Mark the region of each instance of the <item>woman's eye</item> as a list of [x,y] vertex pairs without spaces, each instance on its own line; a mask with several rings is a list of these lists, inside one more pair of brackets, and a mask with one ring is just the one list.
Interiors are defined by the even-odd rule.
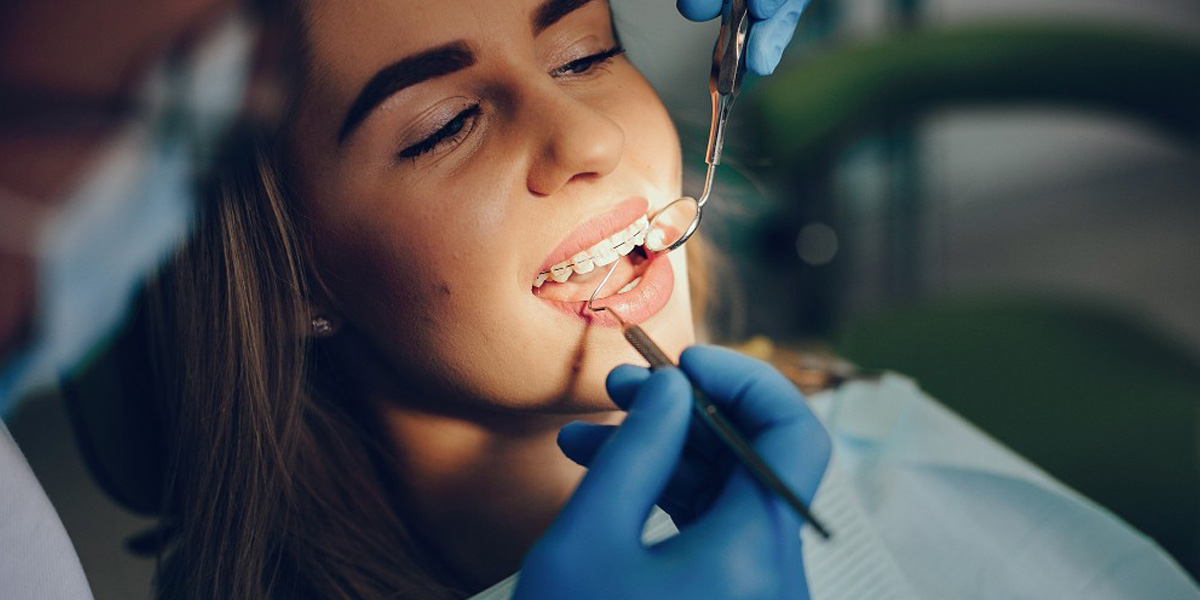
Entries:
[[435,132],[423,140],[404,149],[398,154],[401,159],[414,159],[436,149],[443,144],[451,142],[465,132],[469,123],[481,113],[480,104],[474,104],[459,113],[452,119]]
[[572,61],[555,69],[550,73],[552,77],[560,77],[587,73],[594,68],[600,65],[609,63],[613,58],[624,53],[625,49],[621,45],[617,45],[607,50]]

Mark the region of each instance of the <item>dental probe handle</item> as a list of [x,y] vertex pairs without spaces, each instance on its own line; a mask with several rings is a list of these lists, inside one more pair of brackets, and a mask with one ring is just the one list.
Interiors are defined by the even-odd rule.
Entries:
[[[782,498],[826,540],[832,536],[821,522],[813,515],[807,506],[774,471],[713,402],[699,390],[693,389],[694,407],[701,418],[759,482]],[[672,367],[676,365],[650,338],[639,326],[627,324],[613,312],[623,327],[623,336],[648,362],[652,368]]]
[[783,499],[826,540],[832,536],[821,522],[814,516],[806,505],[776,474],[718,408],[700,390],[695,390],[693,395],[696,409],[702,418],[758,481]]

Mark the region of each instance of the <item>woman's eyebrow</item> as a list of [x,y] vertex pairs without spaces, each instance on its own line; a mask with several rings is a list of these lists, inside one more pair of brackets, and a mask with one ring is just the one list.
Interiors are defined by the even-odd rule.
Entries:
[[546,0],[533,13],[532,25],[533,33],[536,36],[572,12],[587,4],[592,0]]
[[[339,145],[343,144],[373,109],[389,97],[405,88],[436,77],[447,75],[474,65],[476,58],[466,41],[459,40],[408,56],[378,71],[366,84],[352,103],[344,119],[337,138]],[[535,36],[550,27],[569,14],[590,3],[593,0],[546,0],[532,13],[531,26]]]
[[[403,89],[435,77],[444,76],[469,67],[476,63],[475,55],[465,41],[458,40],[408,56],[381,69],[364,86],[349,108],[338,135],[338,144],[342,145],[371,111],[389,97]],[[549,0],[548,4],[565,0]]]

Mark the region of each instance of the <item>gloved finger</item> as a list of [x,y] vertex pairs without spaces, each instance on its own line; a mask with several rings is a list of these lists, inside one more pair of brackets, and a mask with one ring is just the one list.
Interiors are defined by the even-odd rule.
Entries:
[[[798,524],[793,520],[789,523],[777,519],[782,513],[772,500],[752,490],[752,494],[739,516],[727,510],[710,511],[686,528],[681,528],[679,535],[654,545],[649,551],[674,563],[685,559],[693,563],[701,562],[704,566],[696,570],[707,576],[704,586],[707,598],[751,597],[808,598],[807,587],[796,587],[804,581],[794,573],[803,570],[803,558]],[[736,471],[732,477],[740,477]]]
[[[827,467],[831,452],[831,443],[828,435],[821,424],[814,419],[790,422],[787,426],[773,428],[762,433],[753,442],[756,451],[792,492],[810,507]],[[782,512],[776,518],[788,527],[799,527],[801,516],[775,492],[753,478],[745,467],[739,464],[735,468],[709,510],[714,515],[724,514],[731,524],[755,509],[761,501],[775,506]],[[722,517],[718,516],[713,520],[720,521]]]
[[723,0],[677,0],[677,7],[680,13],[687,19],[700,22],[710,20],[720,15],[723,5]]
[[764,76],[772,73],[780,61],[783,53],[793,36],[801,15],[808,4],[810,0],[787,0],[769,18],[753,23],[750,29],[747,44],[746,66],[751,72]]
[[655,372],[639,390],[623,423],[592,459],[589,471],[560,514],[560,523],[593,523],[599,520],[607,524],[606,530],[614,536],[611,541],[640,545],[640,532],[653,504],[666,487],[681,457],[691,415],[690,384],[678,369],[662,369]]
[[684,351],[680,360],[680,366],[690,380],[716,404],[751,438],[764,429],[801,420],[815,420],[798,389],[780,373],[766,363],[723,348],[708,346],[693,346]]
[[[823,427],[815,419],[795,421],[785,426],[770,429],[755,439],[753,445],[763,459],[783,481],[787,487],[809,507],[827,467],[831,451],[831,442]],[[783,526],[798,527],[801,521],[799,514],[779,496],[752,477],[747,469],[739,464],[734,469],[710,510],[714,522],[731,525],[748,514],[773,506],[779,514],[773,517]]]
[[772,582],[777,588],[801,592],[792,598],[808,598],[803,566],[804,560],[801,533],[802,519],[780,498],[768,492],[743,469],[737,469],[731,477],[729,487],[711,510],[680,536],[691,535],[693,544],[708,540],[723,540],[728,554],[753,561],[751,569],[741,568],[738,572],[746,578]]
[[618,426],[579,422],[572,422],[563,427],[559,432],[557,442],[560,448],[566,456],[579,465],[588,467],[599,450],[616,430]]
[[[714,487],[720,482],[716,481],[727,474],[734,458],[730,452],[722,454],[719,461],[714,459],[706,452],[698,452],[690,446],[690,440],[680,460],[679,465],[668,488],[668,495],[673,487],[684,495],[688,495],[704,486]],[[563,427],[558,434],[557,443],[564,454],[574,462],[585,467],[590,467],[597,453],[616,431],[619,426],[584,422],[572,422]]]
[[721,491],[731,469],[731,465],[715,465],[706,459],[686,452],[670,483],[659,499],[659,504],[671,517],[677,527],[682,528],[694,521],[698,516],[706,512]]
[[787,0],[749,0],[748,8],[752,17],[757,20],[763,20],[771,18]]
[[[619,365],[611,371],[606,380],[606,385],[608,393],[616,405],[625,411],[642,385],[650,378],[651,370],[647,368],[633,365]],[[697,452],[714,461],[724,453],[724,448],[715,435],[706,424],[694,419],[689,431],[687,446],[689,450]]]
[[695,417],[690,426],[685,452],[685,456],[693,454],[713,465],[725,465],[734,458],[732,454],[707,423]]
[[[657,504],[668,512],[677,526],[681,527],[695,519],[697,515],[705,511],[715,498],[729,472],[731,465],[728,461],[718,464],[695,452],[686,449],[665,490],[657,500]],[[589,467],[600,449],[617,430],[617,426],[578,422],[572,422],[561,429],[558,438],[558,444],[568,458],[582,466]]]
[[[814,418],[791,420],[765,429],[751,441],[758,453],[783,481],[787,487],[809,507],[827,467],[832,449],[831,441],[826,429]],[[714,527],[733,526],[747,515],[758,513],[770,516],[777,526],[795,530],[801,523],[801,516],[775,492],[751,477],[747,469],[740,464],[734,467],[728,481],[709,511]]]
[[637,391],[650,377],[651,372],[648,368],[631,365],[619,365],[611,371],[606,379],[606,388],[609,395],[616,405],[623,410],[627,410]]
[[[709,509],[686,530],[681,530],[681,535],[690,534],[703,538],[728,540],[731,545],[740,545],[742,552],[753,554],[760,548],[771,548],[771,554],[788,553],[799,550],[799,533],[804,521],[782,498],[770,491],[753,478],[745,468],[739,465],[730,476],[727,483]],[[811,498],[802,495],[804,502],[811,506]]]
[[[680,363],[696,385],[705,391],[747,435],[760,455],[803,500],[810,501],[827,465],[831,447],[828,434],[812,414],[796,388],[777,371],[765,363],[724,349],[699,346],[684,350]],[[734,474],[712,509],[713,514],[728,513],[730,519],[753,510],[765,490],[742,468],[735,468]]]

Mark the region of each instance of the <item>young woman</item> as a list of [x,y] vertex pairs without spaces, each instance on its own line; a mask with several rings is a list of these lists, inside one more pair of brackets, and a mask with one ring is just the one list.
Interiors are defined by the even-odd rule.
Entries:
[[[584,473],[556,445],[558,430],[571,420],[617,421],[603,381],[613,366],[639,360],[611,322],[580,309],[605,270],[539,282],[539,273],[581,254],[614,250],[596,247],[680,195],[680,147],[667,113],[650,86],[624,57],[606,2],[370,2],[357,5],[314,0],[272,13],[297,68],[286,123],[256,140],[250,154],[223,173],[217,198],[195,242],[162,288],[169,290],[165,356],[179,356],[162,370],[178,384],[166,413],[179,430],[175,496],[182,529],[167,594],[253,590],[282,551],[282,582],[297,578],[310,590],[418,589],[429,598],[440,588],[479,589],[511,574]],[[625,256],[602,296],[676,355],[694,339],[685,253],[652,260],[636,249]]]
[[[289,72],[286,118],[268,131],[258,131],[219,176],[196,239],[156,287],[164,409],[174,444],[170,512],[179,523],[160,581],[163,597],[462,597],[510,576],[552,521],[584,473],[555,444],[561,428],[572,420],[611,425],[620,419],[605,389],[605,377],[617,364],[641,362],[608,318],[583,307],[612,261],[617,271],[599,296],[676,355],[695,341],[690,271],[698,267],[695,248],[659,257],[636,247],[639,221],[682,194],[679,140],[658,97],[623,54],[606,1],[471,0],[342,2],[310,0],[270,11],[268,21],[281,35]],[[861,508],[838,522],[868,524],[840,534],[872,552],[839,554],[808,543],[830,580],[813,581],[814,593],[860,597],[828,582],[864,559],[895,595],[928,592],[923,573],[887,561],[890,548]],[[851,486],[825,496],[855,500]]]

